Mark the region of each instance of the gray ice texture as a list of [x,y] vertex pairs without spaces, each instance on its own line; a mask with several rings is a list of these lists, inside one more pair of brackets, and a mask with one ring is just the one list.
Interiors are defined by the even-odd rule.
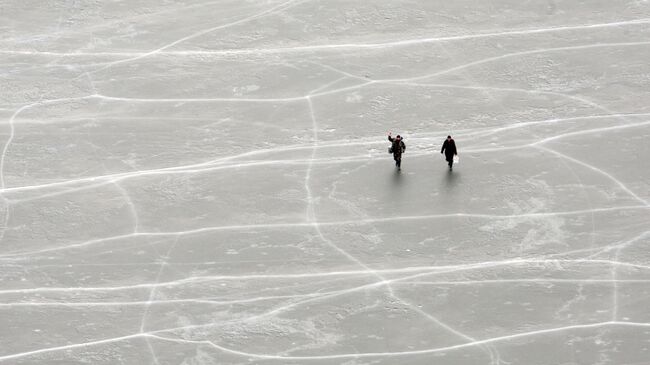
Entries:
[[[178,1],[2,0],[0,8],[0,364],[184,364],[447,364],[451,365],[650,364],[650,2],[642,0],[446,0],[320,0],[226,0]],[[399,174],[388,152],[387,132],[404,135],[407,148]],[[439,150],[447,133],[457,140],[460,162],[450,174]]]

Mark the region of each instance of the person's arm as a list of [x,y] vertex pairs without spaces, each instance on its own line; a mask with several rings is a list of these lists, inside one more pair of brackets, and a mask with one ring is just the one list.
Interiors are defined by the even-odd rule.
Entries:
[[390,134],[388,136],[388,140],[391,142],[393,142],[394,139],[392,138]]
[[401,143],[402,152],[404,152],[406,148],[405,144],[402,140]]
[[458,155],[457,152],[457,147],[454,141],[454,155]]
[[441,152],[441,154],[444,153],[444,151],[447,145],[447,142],[446,139],[442,146],[440,154]]

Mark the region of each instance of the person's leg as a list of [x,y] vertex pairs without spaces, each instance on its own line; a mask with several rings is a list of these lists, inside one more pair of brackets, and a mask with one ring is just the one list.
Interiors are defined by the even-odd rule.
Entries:
[[398,169],[401,169],[401,158],[400,158],[396,161]]

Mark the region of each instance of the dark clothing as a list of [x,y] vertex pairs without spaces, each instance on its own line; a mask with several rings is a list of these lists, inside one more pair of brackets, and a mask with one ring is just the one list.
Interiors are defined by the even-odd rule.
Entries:
[[388,136],[388,140],[393,143],[391,148],[396,165],[398,169],[401,169],[401,157],[402,153],[404,153],[406,147],[402,139],[393,138],[390,136]]
[[446,139],[443,144],[441,151],[441,153],[444,153],[450,169],[452,168],[454,155],[457,155],[457,150],[454,139]]
[[405,150],[405,145],[402,139],[397,139],[390,136],[388,136],[388,140],[393,143],[392,144],[392,149],[395,160],[401,159],[401,155]]

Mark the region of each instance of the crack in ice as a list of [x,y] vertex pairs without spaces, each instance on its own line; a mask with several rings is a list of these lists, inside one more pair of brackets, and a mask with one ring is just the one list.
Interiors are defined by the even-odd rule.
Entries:
[[[175,56],[208,55],[265,54],[296,52],[306,52],[347,49],[381,49],[430,43],[500,37],[506,36],[539,34],[572,30],[596,29],[601,28],[614,28],[631,25],[641,25],[650,24],[650,19],[645,18],[622,21],[577,25],[551,27],[531,29],[509,30],[495,32],[419,38],[378,43],[344,43],[272,48],[232,49],[225,50],[175,51],[166,51],[164,50],[195,36],[191,35],[149,52],[59,52],[16,50],[0,50],[0,54],[35,55],[65,57],[110,56],[127,56],[127,59],[115,61],[114,63],[131,61],[153,55],[171,55]],[[237,22],[246,21],[250,18],[259,17],[266,13],[272,12],[273,8],[262,13],[243,19]],[[202,31],[206,33],[228,25],[223,25]],[[290,1],[275,7],[278,8],[294,2]]]
[[483,339],[472,342],[442,347],[398,352],[372,352],[329,355],[297,356],[285,356],[258,354],[239,351],[220,346],[208,340],[188,340],[177,338],[171,338],[157,335],[157,331],[133,334],[117,337],[47,348],[0,356],[0,361],[4,361],[46,353],[70,350],[136,339],[144,337],[154,338],[165,341],[185,343],[199,343],[209,345],[221,351],[249,358],[287,360],[323,360],[386,357],[393,357],[419,355],[445,352],[477,346],[490,343],[495,343],[544,334],[560,333],[572,330],[589,329],[607,327],[616,327],[649,328],[650,323],[634,322],[609,321],[595,323],[571,325],[562,327],[550,328]]
[[[431,219],[462,218],[499,219],[519,219],[542,218],[558,216],[566,216],[596,213],[612,212],[626,210],[648,210],[650,207],[643,205],[641,206],[624,206],[556,212],[540,212],[504,215],[472,213],[460,213],[383,217],[349,220],[318,222],[318,226],[335,226],[369,224],[391,222],[427,220]],[[117,240],[140,237],[161,237],[191,235],[209,232],[235,230],[277,229],[288,228],[307,228],[314,227],[314,222],[293,222],[289,223],[248,224],[204,227],[182,231],[164,232],[138,232],[90,240],[63,246],[26,252],[10,253],[0,255],[0,259],[22,256],[27,256],[76,248],[80,248]]]

